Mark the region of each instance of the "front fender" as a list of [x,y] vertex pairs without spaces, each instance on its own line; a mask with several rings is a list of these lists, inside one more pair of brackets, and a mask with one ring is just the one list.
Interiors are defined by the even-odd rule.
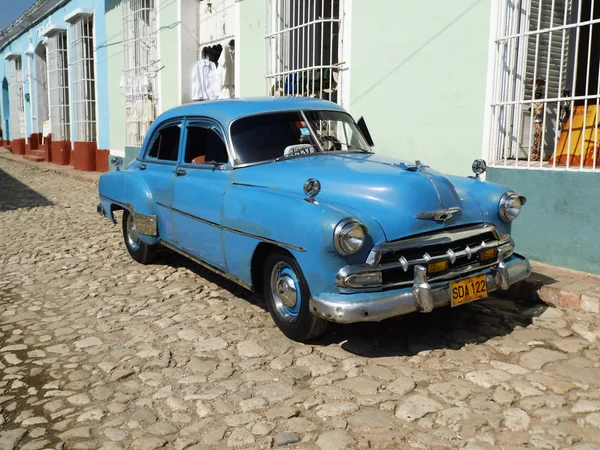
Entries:
[[511,234],[511,224],[503,221],[499,215],[499,204],[502,196],[511,189],[497,184],[470,177],[448,176],[451,181],[457,190],[462,195],[466,195],[474,199],[479,205],[485,222],[492,224],[496,227],[500,235]]
[[[364,262],[374,244],[386,240],[380,225],[370,217],[352,209],[331,204],[317,202],[313,203],[306,201],[304,196],[278,191],[268,188],[233,184],[225,194],[221,222],[225,230],[223,243],[228,270],[235,276],[251,285],[251,263],[256,246],[262,241],[270,242],[289,251],[298,260],[312,293],[336,292],[334,280],[338,270],[346,265]],[[367,241],[361,251],[349,257],[343,257],[335,250],[333,242],[334,229],[339,222],[348,217],[358,218],[368,229]]]

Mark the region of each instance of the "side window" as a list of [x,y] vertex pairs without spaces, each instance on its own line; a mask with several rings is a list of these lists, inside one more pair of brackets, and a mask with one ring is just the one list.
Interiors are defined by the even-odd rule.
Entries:
[[199,164],[212,163],[228,163],[228,157],[226,147],[220,135],[214,130],[201,126],[189,125],[188,129],[184,160],[185,163],[195,163]]
[[152,159],[156,159],[166,161],[177,161],[181,131],[181,124],[168,126],[160,130],[149,151],[147,157]]

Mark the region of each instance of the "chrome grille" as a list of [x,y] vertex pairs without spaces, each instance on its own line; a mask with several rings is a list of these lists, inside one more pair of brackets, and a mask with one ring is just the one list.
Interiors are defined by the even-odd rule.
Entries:
[[441,281],[489,267],[496,263],[496,258],[485,261],[480,261],[479,256],[483,250],[496,248],[505,258],[512,254],[514,246],[511,238],[507,236],[501,238],[493,225],[481,225],[451,229],[411,237],[407,239],[381,244],[375,247],[369,256],[367,263],[368,270],[378,270],[382,271],[382,289],[395,288],[413,284],[415,266],[420,265],[427,268],[429,264],[442,261],[448,261],[449,266],[447,270],[427,275],[429,282]]

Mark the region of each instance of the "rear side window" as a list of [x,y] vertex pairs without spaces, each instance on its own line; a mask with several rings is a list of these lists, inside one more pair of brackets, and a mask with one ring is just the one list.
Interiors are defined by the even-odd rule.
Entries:
[[165,161],[177,161],[181,132],[181,124],[175,124],[163,128],[160,130],[149,151],[147,157],[151,159],[155,159]]

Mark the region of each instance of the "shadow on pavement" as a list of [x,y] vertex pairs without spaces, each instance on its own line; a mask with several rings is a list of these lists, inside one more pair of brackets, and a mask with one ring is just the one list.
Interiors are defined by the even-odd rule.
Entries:
[[[517,302],[508,298],[494,297],[455,308],[439,308],[428,314],[415,313],[390,319],[377,323],[361,323],[346,325],[330,323],[324,336],[309,343],[316,346],[339,345],[345,350],[355,355],[372,358],[399,356],[413,356],[422,351],[441,349],[459,349],[468,344],[482,343],[494,338],[508,335],[517,327],[526,327],[532,323],[532,318],[542,313],[547,308],[543,303],[529,298]],[[184,267],[201,277],[227,291],[232,295],[241,298],[266,310],[266,306],[263,298],[212,272],[184,257],[167,249],[162,249],[155,264],[165,264],[175,268]]]
[[0,169],[0,212],[25,208],[52,206],[53,203],[40,194],[19,181],[7,173]]
[[508,335],[518,327],[526,327],[532,323],[532,318],[541,314],[547,308],[543,303],[531,301],[516,302],[505,298],[491,298],[455,308],[446,307],[437,309],[428,314],[415,313],[390,319],[377,323],[361,323],[344,326],[332,323],[319,345],[339,344],[344,350],[357,355],[372,358],[396,356],[413,356],[422,351],[444,349],[457,350],[468,344],[483,343],[491,339]]

